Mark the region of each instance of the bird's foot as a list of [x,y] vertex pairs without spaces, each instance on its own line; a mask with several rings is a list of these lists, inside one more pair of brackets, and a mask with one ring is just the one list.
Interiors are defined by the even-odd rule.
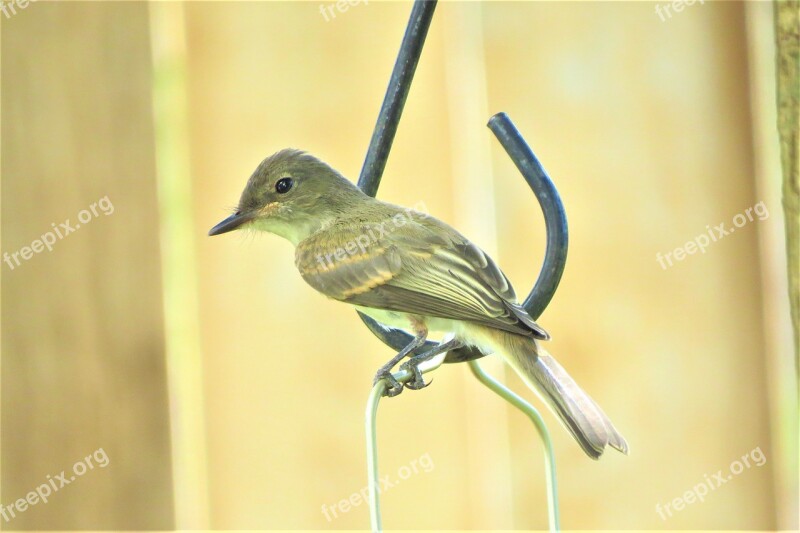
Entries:
[[385,380],[388,386],[382,395],[391,397],[396,396],[403,391],[403,385],[396,380],[391,372],[395,365],[419,347],[424,345],[427,334],[427,330],[424,325],[420,324],[415,338],[389,361],[378,370],[373,380],[373,389],[380,380]]
[[419,365],[429,359],[415,360],[417,358],[411,358],[410,360],[400,366],[400,370],[404,370],[412,373],[413,377],[404,383],[404,387],[413,390],[420,390],[430,385],[432,382],[425,383],[422,373],[419,368]]
[[420,390],[430,385],[432,381],[427,383],[425,382],[421,371],[419,367],[423,363],[444,352],[462,347],[462,341],[452,338],[439,344],[430,350],[421,354],[412,357],[406,362],[400,366],[400,370],[408,371],[412,374],[412,378],[404,383],[404,387],[414,390]]
[[390,371],[381,369],[375,376],[373,380],[373,388],[380,380],[385,380],[387,383],[387,387],[382,395],[392,397],[399,395],[403,390],[403,385],[396,380]]

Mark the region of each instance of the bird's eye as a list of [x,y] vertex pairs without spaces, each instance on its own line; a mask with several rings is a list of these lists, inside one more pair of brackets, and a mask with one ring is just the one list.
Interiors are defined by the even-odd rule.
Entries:
[[283,194],[289,191],[293,186],[294,182],[292,178],[288,177],[284,177],[277,181],[275,187],[276,193]]

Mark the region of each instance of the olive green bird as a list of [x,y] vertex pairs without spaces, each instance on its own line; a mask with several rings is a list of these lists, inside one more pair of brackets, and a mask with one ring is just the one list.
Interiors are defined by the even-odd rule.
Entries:
[[295,245],[295,264],[305,282],[329,298],[351,304],[383,325],[412,332],[415,340],[379,370],[374,380],[386,379],[389,384],[388,395],[397,395],[404,387],[391,376],[392,367],[423,345],[430,331],[447,335],[435,351],[411,357],[402,367],[412,372],[414,378],[404,385],[414,390],[425,386],[418,364],[438,353],[463,346],[474,346],[486,354],[498,352],[552,410],[589,456],[598,459],[607,445],[627,454],[627,443],[600,408],[540,345],[550,337],[522,308],[508,279],[489,256],[450,226],[426,214],[387,203],[368,196],[329,165],[304,152],[286,148],[264,160],[248,180],[235,213],[211,229],[208,235],[216,235],[245,227],[277,234]]

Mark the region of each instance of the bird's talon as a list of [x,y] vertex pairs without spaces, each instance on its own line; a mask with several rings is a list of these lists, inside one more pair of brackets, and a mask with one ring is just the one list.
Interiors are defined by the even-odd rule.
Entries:
[[411,381],[405,383],[404,386],[412,390],[420,390],[429,386],[432,382],[432,380],[426,383],[421,378],[419,381],[415,380]]
[[388,388],[384,391],[383,395],[387,397],[393,397],[399,395],[403,390],[403,385],[399,384],[395,388],[395,386]]
[[430,383],[425,383],[423,376],[417,365],[413,364],[413,362],[409,361],[400,366],[400,370],[411,372],[414,377],[403,384],[404,387],[413,390],[420,390],[428,386]]
[[384,380],[388,383],[383,394],[384,396],[393,397],[401,393],[403,389],[403,385],[398,382],[394,377],[391,372],[387,371],[385,372],[381,372],[376,375],[373,381],[373,388],[380,380]]

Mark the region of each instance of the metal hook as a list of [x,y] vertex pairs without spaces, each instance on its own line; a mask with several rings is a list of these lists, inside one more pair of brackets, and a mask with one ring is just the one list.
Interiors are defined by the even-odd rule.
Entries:
[[[547,245],[545,258],[538,280],[523,304],[534,320],[539,317],[554,295],[565,266],[568,242],[566,215],[557,190],[540,163],[507,115],[500,113],[491,118],[488,125],[526,180],[536,196],[544,215],[547,234]],[[414,5],[372,137],[358,183],[363,191],[372,196],[376,194],[431,21],[437,0],[415,0]],[[544,444],[547,475],[549,521],[551,532],[559,529],[556,477],[554,456],[549,436],[544,422],[536,409],[483,371],[474,360],[486,354],[471,348],[463,348],[438,356],[419,368],[424,373],[432,371],[445,362],[468,362],[475,376],[485,385],[528,415],[535,424]],[[378,405],[387,384],[380,380],[371,391],[366,410],[366,431],[369,479],[371,527],[373,531],[381,531],[376,438],[376,419]],[[398,351],[410,343],[412,336],[404,331],[386,327],[360,312],[360,317],[374,334],[389,346]],[[411,377],[409,372],[401,371],[392,375],[402,383]],[[429,341],[419,348],[414,353],[430,350],[436,344]]]

